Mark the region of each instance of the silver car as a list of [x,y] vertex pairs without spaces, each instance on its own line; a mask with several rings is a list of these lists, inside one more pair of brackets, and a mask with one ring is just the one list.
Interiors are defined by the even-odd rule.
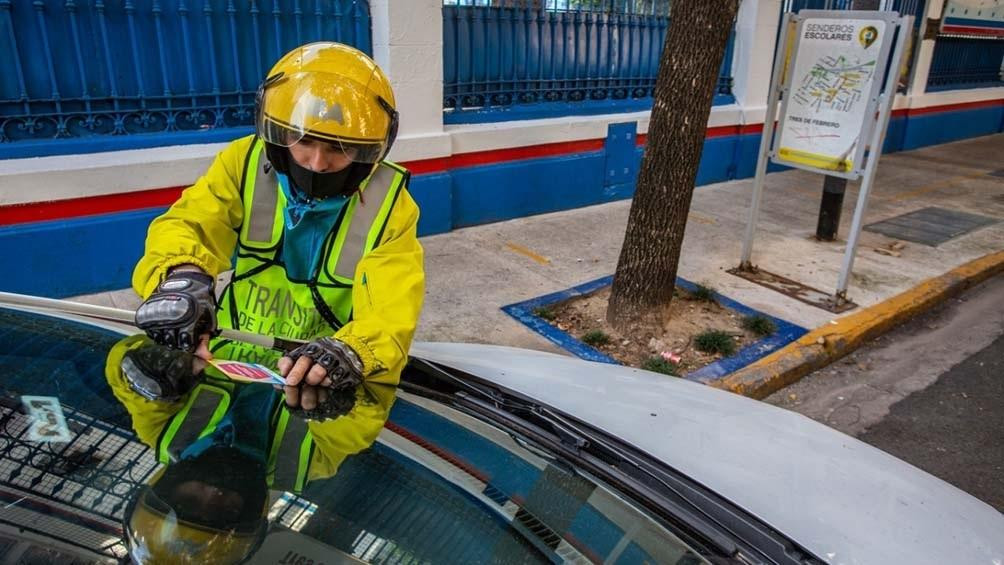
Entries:
[[[260,468],[269,475],[262,505],[235,486],[209,476],[241,480],[244,461],[201,468],[206,483],[192,491],[157,488],[182,459],[163,451],[164,434],[151,440],[147,419],[166,406],[128,397],[129,391],[113,385],[125,370],[172,356],[155,348],[127,363],[121,348],[146,347],[121,326],[2,307],[0,321],[0,562],[237,562],[307,565],[326,563],[848,563],[954,563],[1000,565],[1004,562],[1004,517],[987,504],[894,457],[797,414],[705,386],[642,371],[520,349],[466,344],[416,343],[399,387],[364,386],[330,403],[330,410],[290,405],[282,390],[259,384],[240,384],[266,402],[290,429],[302,419],[315,440],[297,455],[310,468],[293,487],[281,487],[277,478],[288,459],[272,444]],[[237,434],[255,434],[272,420],[236,424]],[[250,510],[260,514],[246,531],[240,518]],[[155,521],[157,536],[141,533]],[[138,520],[136,507],[149,508]]]

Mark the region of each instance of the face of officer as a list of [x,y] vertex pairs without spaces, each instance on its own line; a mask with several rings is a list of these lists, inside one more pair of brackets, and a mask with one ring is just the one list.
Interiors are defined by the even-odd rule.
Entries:
[[236,522],[240,519],[244,502],[243,497],[235,491],[206,483],[198,480],[190,480],[181,483],[174,487],[172,494],[172,501],[178,514],[186,516],[197,522],[207,523],[217,519],[227,522]]
[[332,144],[306,137],[288,147],[291,156],[298,165],[317,173],[335,173],[346,169],[353,161],[353,156],[354,149],[349,149],[347,153],[337,144]]

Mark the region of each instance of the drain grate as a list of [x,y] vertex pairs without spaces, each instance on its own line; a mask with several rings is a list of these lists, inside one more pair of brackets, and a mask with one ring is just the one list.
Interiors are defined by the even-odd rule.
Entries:
[[865,230],[885,235],[894,238],[935,247],[954,238],[999,221],[999,219],[935,207],[928,207],[865,226]]

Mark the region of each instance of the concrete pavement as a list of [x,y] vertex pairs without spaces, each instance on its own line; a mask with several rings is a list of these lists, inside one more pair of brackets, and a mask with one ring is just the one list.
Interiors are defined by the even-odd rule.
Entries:
[[842,360],[808,375],[797,383],[767,397],[765,401],[802,414],[883,449],[951,483],[1004,511],[1004,441],[1000,435],[1004,419],[1000,410],[1004,396],[1004,275],[999,275],[890,332]]
[[[603,205],[468,228],[421,239],[426,251],[427,297],[417,336],[420,340],[494,343],[554,351],[555,347],[500,311],[500,306],[561,290],[614,272],[631,202],[627,200]],[[1004,153],[1004,134],[883,156],[865,224],[930,206],[934,206],[1004,219],[1004,178],[991,174],[1003,166],[998,157]],[[747,305],[807,328],[819,327],[837,316],[724,272],[738,263],[753,179],[745,179],[696,188],[684,245],[680,277],[708,284],[725,295]],[[818,242],[813,237],[823,177],[802,171],[793,170],[768,175],[753,262],[768,270],[829,292],[835,288],[845,242]],[[900,257],[883,256],[872,250],[895,240],[876,233],[863,232],[848,296],[863,307],[873,305],[966,262],[1004,249],[1004,220],[935,247],[908,242]],[[138,302],[129,289],[76,298],[85,302],[133,308]],[[848,234],[858,184],[848,186],[839,236]]]

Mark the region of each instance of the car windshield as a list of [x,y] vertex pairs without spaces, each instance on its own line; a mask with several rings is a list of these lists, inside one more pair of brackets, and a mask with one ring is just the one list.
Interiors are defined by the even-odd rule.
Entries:
[[[0,562],[60,562],[242,562],[290,565],[330,563],[525,563],[529,562],[702,563],[707,562],[661,522],[609,485],[532,444],[514,431],[420,395],[388,385],[366,384],[351,391],[301,390],[291,410],[286,393],[252,373],[230,379],[221,364],[206,367],[189,356],[166,350],[139,336],[88,323],[0,307]],[[216,349],[217,359],[266,358],[228,343]]]

